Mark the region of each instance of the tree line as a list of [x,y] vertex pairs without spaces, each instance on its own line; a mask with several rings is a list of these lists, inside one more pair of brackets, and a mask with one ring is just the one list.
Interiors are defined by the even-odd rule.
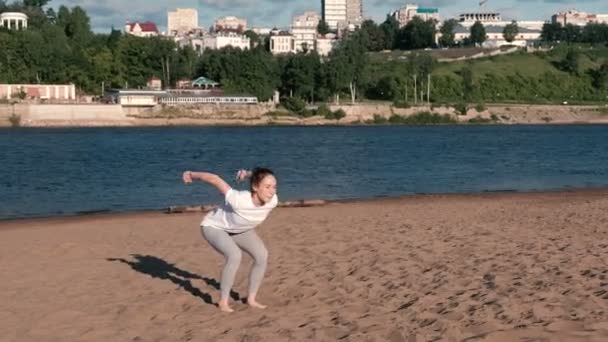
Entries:
[[[87,12],[79,7],[60,6],[56,12],[51,8],[45,10],[49,0],[25,0],[8,4],[0,0],[0,11],[24,11],[29,17],[28,30],[0,30],[0,83],[74,83],[81,94],[101,94],[103,88],[143,88],[151,76],[162,78],[164,85],[173,85],[178,81],[203,75],[221,83],[227,94],[247,94],[256,96],[262,101],[269,100],[277,89],[284,98],[294,97],[309,103],[334,101],[387,100],[406,105],[423,102],[494,101],[512,100],[557,99],[574,94],[581,99],[598,99],[608,86],[608,65],[588,72],[578,72],[579,59],[575,53],[556,66],[566,72],[569,76],[546,75],[538,79],[524,75],[476,75],[474,68],[466,66],[455,75],[432,75],[439,63],[425,52],[411,52],[405,60],[376,60],[373,52],[385,50],[418,50],[428,47],[456,45],[453,32],[456,22],[451,20],[444,22],[440,29],[441,37],[436,42],[436,21],[415,18],[401,28],[394,17],[389,16],[379,25],[370,20],[364,22],[358,30],[346,34],[328,56],[322,58],[315,51],[274,57],[268,50],[267,43],[256,38],[255,47],[247,51],[229,47],[218,50],[206,50],[201,56],[189,46],[180,47],[171,39],[161,37],[141,38],[132,36],[113,29],[108,34],[92,33]],[[465,44],[479,44],[485,39],[485,28],[477,22],[471,29],[471,36]],[[502,33],[515,37],[517,27],[515,22]],[[605,30],[605,25],[593,25],[590,29]],[[543,27],[543,37],[547,37]]]

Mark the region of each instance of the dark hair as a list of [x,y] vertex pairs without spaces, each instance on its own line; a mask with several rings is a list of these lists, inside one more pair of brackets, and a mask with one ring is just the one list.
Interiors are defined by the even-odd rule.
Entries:
[[267,168],[259,167],[255,167],[252,171],[250,179],[250,189],[253,194],[254,190],[253,187],[259,185],[264,178],[268,175],[274,175],[273,171]]

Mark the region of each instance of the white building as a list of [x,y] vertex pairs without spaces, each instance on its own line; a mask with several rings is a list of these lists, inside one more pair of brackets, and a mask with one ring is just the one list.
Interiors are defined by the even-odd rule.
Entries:
[[204,43],[204,48],[207,49],[208,48],[213,50],[220,49],[225,47],[230,46],[244,50],[250,48],[250,39],[244,35],[233,32],[217,32],[211,35],[203,37]]
[[326,23],[331,30],[337,30],[339,22],[346,22],[347,14],[346,4],[346,0],[322,0],[322,18]]
[[286,31],[280,31],[276,30],[271,32],[270,39],[270,52],[273,54],[283,54],[294,53],[296,49],[295,44],[295,37]]
[[415,17],[419,17],[423,20],[426,21],[430,19],[433,19],[440,23],[439,9],[435,8],[422,8],[415,4],[406,4],[406,6],[399,9],[391,14],[399,23],[399,27],[403,27],[407,25],[407,23]]
[[156,24],[150,21],[141,23],[137,22],[130,23],[132,22],[127,22],[125,26],[125,33],[140,37],[145,37],[158,36],[159,32],[157,28]]
[[291,31],[290,32],[294,39],[295,51],[313,50],[315,47],[315,41],[317,34],[317,27],[321,18],[319,14],[315,12],[305,12],[303,15],[295,16],[292,21]]
[[226,31],[230,31],[243,32],[247,30],[247,22],[245,19],[241,19],[234,16],[228,16],[226,17],[220,18],[215,21],[213,29],[215,32]]
[[250,28],[252,29],[250,30],[259,35],[270,35],[270,34],[272,30],[271,28],[257,27],[254,28]]
[[198,28],[198,12],[196,9],[188,8],[178,8],[174,11],[169,11],[168,14],[167,30],[169,35],[178,35],[186,33]]
[[25,95],[25,98],[49,100],[76,100],[76,92],[74,84],[66,84],[62,85],[52,84],[0,84],[0,99],[7,99],[18,98]]
[[0,15],[0,26],[9,29],[15,29],[19,30],[23,29],[27,29],[28,25],[28,17],[26,14],[17,12],[5,12]]
[[324,36],[320,35],[316,38],[315,43],[315,49],[319,55],[323,56],[327,56],[337,44],[338,40],[336,34],[329,33]]
[[471,27],[474,23],[478,21],[485,25],[492,25],[498,22],[501,22],[502,20],[500,13],[490,12],[475,12],[471,13],[464,13],[460,14],[458,20],[459,24],[465,27]]
[[327,24],[331,30],[337,30],[342,28],[346,28],[350,26],[359,26],[363,20],[363,15],[362,0],[322,0],[322,18]]
[[577,9],[571,9],[566,11],[557,13],[551,17],[553,23],[559,23],[564,26],[567,24],[571,24],[579,26],[584,26],[590,23],[597,23],[604,24],[608,23],[608,14],[592,14],[576,10]]
[[[507,42],[504,38],[503,32],[504,30],[504,26],[498,26],[488,25],[484,27],[486,31],[486,40],[482,45],[483,47],[490,48],[499,47],[505,45],[515,45],[524,47],[540,41],[541,37],[541,30],[534,30],[518,27],[518,33],[513,42]],[[470,36],[470,27],[466,27],[458,25],[454,30],[455,36],[454,38],[455,42],[461,42]]]

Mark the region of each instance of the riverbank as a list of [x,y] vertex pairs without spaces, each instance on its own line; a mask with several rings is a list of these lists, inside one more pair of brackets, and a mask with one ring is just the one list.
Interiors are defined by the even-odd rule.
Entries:
[[[258,230],[270,252],[268,271],[258,299],[270,308],[256,311],[237,301],[234,314],[221,314],[217,308],[219,274],[223,260],[202,240],[198,227],[202,213],[164,214],[155,212],[0,222],[1,290],[0,341],[74,340],[85,341],[214,340],[299,340],[482,341],[544,340],[575,341],[602,341],[608,339],[608,298],[606,258],[608,251],[608,190],[543,193],[518,193],[410,196],[405,198],[331,203],[322,206],[277,208]],[[234,287],[235,297],[244,298],[250,261],[245,255]]]
[[305,118],[287,115],[278,115],[274,107],[267,104],[231,106],[232,105],[172,106],[149,108],[123,108],[119,105],[38,105],[34,104],[0,105],[0,126],[51,127],[163,126],[200,125],[204,126],[223,125],[237,125],[241,126],[260,125],[344,125],[381,123],[396,115],[405,117],[424,112],[450,116],[458,123],[513,124],[608,124],[608,107],[598,106],[544,105],[488,105],[481,108],[469,108],[464,116],[453,107],[417,106],[406,108],[398,108],[389,103],[360,103],[355,105],[331,105],[330,109],[334,111],[342,109],[347,116],[339,120],[329,120],[319,116]]

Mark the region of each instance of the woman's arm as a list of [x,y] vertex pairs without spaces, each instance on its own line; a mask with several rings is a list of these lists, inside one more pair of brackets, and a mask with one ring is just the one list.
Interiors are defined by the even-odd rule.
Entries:
[[184,183],[188,184],[195,180],[200,180],[214,186],[224,195],[228,192],[231,188],[222,178],[215,174],[206,172],[201,172],[185,171],[183,174],[183,179]]

